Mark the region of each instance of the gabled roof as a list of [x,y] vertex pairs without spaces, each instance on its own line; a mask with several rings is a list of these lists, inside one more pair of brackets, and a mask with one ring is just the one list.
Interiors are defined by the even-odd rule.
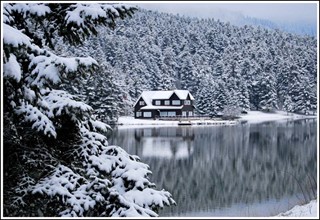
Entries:
[[174,92],[178,97],[179,99],[183,100],[187,99],[189,93],[191,101],[192,100],[194,100],[194,98],[188,90],[172,90],[168,91],[143,91],[141,95],[138,98],[134,105],[135,106],[141,97],[142,97],[145,102],[147,106],[152,106],[152,100],[165,100],[170,98],[173,94]]
[[193,100],[194,100],[194,98],[188,90],[174,90],[175,94],[179,97],[179,99],[183,100],[187,99],[188,94],[190,94],[190,99]]

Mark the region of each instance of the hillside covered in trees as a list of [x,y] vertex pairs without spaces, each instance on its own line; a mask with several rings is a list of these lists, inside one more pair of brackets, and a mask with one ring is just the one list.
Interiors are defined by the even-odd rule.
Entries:
[[64,55],[72,54],[81,56],[88,55],[96,59],[100,65],[98,73],[88,78],[79,80],[79,86],[70,88],[79,94],[84,95],[86,101],[95,108],[101,119],[108,122],[114,121],[121,115],[132,115],[132,105],[143,90],[174,89],[189,89],[196,100],[196,107],[197,113],[215,116],[220,112],[231,110],[236,113],[249,110],[264,110],[269,111],[281,109],[291,112],[305,113],[316,108],[317,61],[316,38],[312,37],[304,37],[284,32],[264,29],[259,27],[248,26],[238,27],[218,20],[190,18],[139,9],[132,19],[120,21],[118,26],[114,30],[108,29],[102,29],[98,37],[93,37],[86,41],[83,47],[77,48],[56,47],[59,52],[64,51]]

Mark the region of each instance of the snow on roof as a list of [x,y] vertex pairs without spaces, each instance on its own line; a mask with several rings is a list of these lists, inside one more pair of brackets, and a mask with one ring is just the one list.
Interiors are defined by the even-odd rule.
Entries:
[[137,100],[134,105],[135,106],[140,98],[142,97],[145,102],[147,106],[152,106],[152,100],[157,100],[162,99],[160,100],[169,99],[172,95],[174,92],[179,98],[179,99],[183,100],[187,99],[188,94],[190,95],[190,99],[193,100],[194,100],[194,98],[190,93],[188,90],[171,90],[169,91],[143,91],[142,93]]
[[152,97],[150,98],[155,99],[169,99],[173,93],[172,91],[154,91],[154,93]]
[[152,104],[152,98],[155,92],[156,91],[143,91],[139,98],[138,98],[139,100],[141,96],[145,102],[147,106],[151,106]]
[[190,98],[192,100],[194,100],[194,98],[189,92],[188,90],[174,90],[175,94],[180,98],[178,99],[183,99],[181,100],[187,99],[188,94],[190,94]]
[[153,106],[145,106],[141,108],[141,110],[145,110],[158,109],[167,110],[182,109],[183,106],[155,106],[151,105]]

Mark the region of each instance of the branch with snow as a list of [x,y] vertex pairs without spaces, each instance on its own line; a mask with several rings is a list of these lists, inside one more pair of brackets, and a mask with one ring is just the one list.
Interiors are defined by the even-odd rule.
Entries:
[[122,148],[115,146],[105,146],[107,140],[104,136],[94,132],[91,132],[83,127],[81,130],[83,134],[83,143],[79,146],[82,151],[80,160],[87,161],[84,167],[78,170],[82,175],[63,165],[59,165],[52,174],[42,180],[31,188],[33,194],[39,193],[48,196],[52,198],[58,196],[61,200],[68,208],[61,212],[60,216],[69,217],[84,216],[89,212],[95,209],[95,206],[104,207],[104,212],[100,215],[113,217],[122,216],[130,217],[137,216],[157,216],[156,210],[167,205],[175,204],[170,193],[164,190],[159,191],[155,189],[155,184],[150,182],[148,176],[151,172],[148,165],[141,163],[139,157],[127,154]]
[[80,101],[76,101],[74,96],[73,96],[67,92],[60,90],[52,90],[47,94],[43,95],[42,107],[44,104],[49,109],[48,113],[48,117],[53,118],[60,115],[65,114],[69,115],[72,117],[76,115],[82,115],[88,112],[92,111],[92,108],[88,105]]
[[108,130],[112,130],[112,128],[107,124],[100,121],[94,120],[95,119],[91,119],[90,118],[89,123],[93,130],[94,131],[104,132],[104,133],[108,131]]
[[12,78],[17,82],[19,82],[21,79],[22,74],[21,72],[21,68],[19,64],[15,55],[14,54],[10,54],[9,57],[8,62],[3,64],[4,73],[4,77]]
[[46,51],[45,55],[34,56],[30,55],[31,61],[29,65],[30,72],[30,76],[29,80],[31,81],[31,86],[43,87],[46,83],[51,82],[52,84],[56,84],[61,83],[61,78],[67,78],[73,73],[82,71],[83,68],[88,70],[93,67],[97,67],[98,63],[90,57],[83,58],[77,57],[79,58],[70,58],[60,57]]
[[15,112],[19,115],[23,115],[24,117],[24,122],[31,122],[32,124],[32,128],[40,132],[41,131],[46,135],[50,137],[51,136],[56,137],[57,134],[54,126],[52,121],[44,114],[37,108],[29,104],[22,103],[16,110]]
[[31,39],[20,31],[6,24],[3,24],[3,33],[5,33],[3,37],[4,46],[5,45],[9,45],[17,48],[21,46],[26,46],[31,47]]
[[151,216],[158,216],[156,212],[158,208],[162,208],[167,205],[175,204],[175,201],[171,198],[171,194],[169,192],[162,190],[160,191],[155,189],[155,184],[150,182],[148,176],[151,172],[148,165],[141,163],[139,157],[126,153],[122,148],[115,146],[109,146],[104,148],[100,155],[93,155],[89,156],[89,161],[92,166],[99,171],[111,176],[111,187],[109,188],[110,194],[109,201],[117,201],[106,205],[110,216],[115,217]]
[[[38,24],[38,29],[42,31],[42,35],[45,39],[46,44],[53,48],[54,47],[53,38],[60,37],[72,44],[80,44],[88,37],[93,34],[97,34],[97,26],[102,25],[113,28],[115,25],[115,19],[119,18],[123,19],[127,16],[131,16],[136,9],[135,7],[122,4],[112,4],[108,3],[96,4],[69,3],[59,4],[38,3],[22,4],[23,3],[15,4],[6,3],[4,6],[4,22],[7,24],[13,24],[21,22],[23,24],[18,24],[17,26],[23,25],[27,26],[26,24],[30,19],[32,25]],[[23,31],[28,35],[33,35],[32,32],[27,29]],[[23,18],[22,20],[16,18]],[[46,18],[44,22],[44,17]]]
[[108,186],[109,182],[108,180],[102,180],[90,181],[87,179],[76,173],[69,168],[63,165],[59,165],[50,176],[48,176],[32,187],[32,193],[34,194],[38,193],[47,195],[50,197],[54,197],[59,196],[61,199],[63,204],[66,204],[68,208],[60,213],[63,217],[70,216],[83,216],[86,211],[95,207],[96,203],[100,201],[105,201],[104,197],[99,193],[101,192],[96,192],[96,189],[104,188]]

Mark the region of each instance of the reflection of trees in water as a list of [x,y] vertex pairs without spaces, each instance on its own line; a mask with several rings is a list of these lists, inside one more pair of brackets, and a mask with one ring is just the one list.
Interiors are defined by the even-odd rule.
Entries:
[[[279,198],[289,195],[301,194],[301,190],[295,178],[302,184],[303,190],[309,187],[308,175],[316,176],[317,165],[316,122],[302,120],[286,123],[268,123],[253,125],[244,125],[221,127],[206,127],[192,128],[194,137],[193,144],[193,152],[188,158],[178,159],[140,158],[149,165],[153,173],[152,178],[159,188],[163,188],[172,193],[177,206],[164,209],[160,215],[166,215],[170,213],[183,213],[189,211],[205,211],[215,208],[228,206],[234,203],[242,203],[266,200],[270,198]],[[128,152],[141,156],[141,150],[134,139],[132,130],[122,130],[117,134],[121,137],[117,143],[121,146],[128,146]]]

